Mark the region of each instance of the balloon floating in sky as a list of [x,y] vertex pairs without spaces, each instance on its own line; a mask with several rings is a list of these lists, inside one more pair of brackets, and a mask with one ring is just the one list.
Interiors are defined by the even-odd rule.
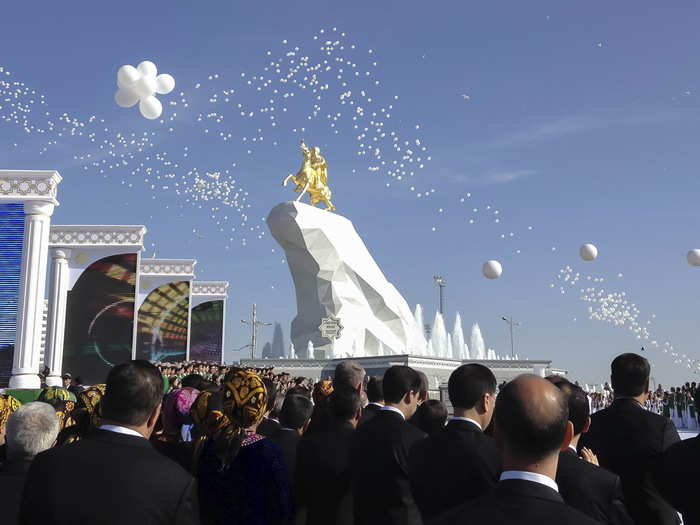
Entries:
[[168,94],[174,89],[175,81],[171,75],[167,74],[158,75],[156,65],[149,61],[143,61],[136,67],[125,65],[119,68],[117,75],[118,90],[115,95],[115,101],[121,107],[127,108],[139,104],[139,109],[142,116],[148,119],[156,119],[162,115],[162,104],[154,94]]
[[695,266],[700,266],[700,249],[691,249],[687,254],[687,260],[690,265]]
[[598,250],[596,246],[592,244],[585,244],[581,246],[579,253],[581,258],[585,261],[591,261],[597,258],[598,254]]
[[500,262],[495,260],[490,260],[484,263],[482,270],[484,276],[489,279],[495,279],[499,278],[502,274],[502,266]]

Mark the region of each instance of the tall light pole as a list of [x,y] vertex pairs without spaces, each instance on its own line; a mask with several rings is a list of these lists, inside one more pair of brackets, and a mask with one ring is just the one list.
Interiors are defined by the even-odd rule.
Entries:
[[245,324],[249,324],[252,330],[251,343],[242,348],[250,347],[251,351],[251,359],[255,359],[255,354],[257,343],[257,338],[258,328],[261,326],[270,326],[271,323],[259,321],[257,318],[256,308],[256,304],[252,304],[252,313],[250,321],[242,320],[241,322]]
[[439,311],[441,315],[444,315],[444,289],[446,285],[446,280],[440,275],[434,275],[433,278],[435,283],[438,287],[439,291]]
[[515,358],[514,349],[514,326],[520,326],[520,322],[514,322],[513,318],[512,316],[508,317],[503,316],[502,319],[504,321],[509,325],[510,336],[511,348],[511,358]]

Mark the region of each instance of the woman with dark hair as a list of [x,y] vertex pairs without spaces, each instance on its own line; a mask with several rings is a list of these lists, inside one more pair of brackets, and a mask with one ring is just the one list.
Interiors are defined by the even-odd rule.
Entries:
[[199,495],[201,520],[203,525],[267,525],[288,523],[292,514],[286,470],[279,445],[255,432],[267,408],[267,394],[265,386],[258,375],[251,371],[239,370],[227,377],[223,387],[223,412],[231,424],[204,442],[198,464]]

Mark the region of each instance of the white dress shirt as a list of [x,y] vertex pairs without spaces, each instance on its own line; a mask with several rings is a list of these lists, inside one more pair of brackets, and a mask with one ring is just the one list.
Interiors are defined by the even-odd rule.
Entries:
[[401,416],[405,421],[405,417],[403,413],[398,408],[390,406],[383,406],[381,409],[381,411],[391,411],[401,415]]
[[126,427],[115,425],[100,425],[99,429],[121,434],[125,435],[129,435],[144,438],[140,433],[132,429]]
[[451,421],[464,421],[472,423],[475,425],[483,432],[483,429],[481,425],[476,421],[470,418],[466,417],[453,416],[448,418],[448,422]]
[[526,471],[511,470],[502,472],[499,480],[506,480],[513,479],[524,480],[542,484],[558,492],[558,485],[554,480],[547,476],[540,474]]

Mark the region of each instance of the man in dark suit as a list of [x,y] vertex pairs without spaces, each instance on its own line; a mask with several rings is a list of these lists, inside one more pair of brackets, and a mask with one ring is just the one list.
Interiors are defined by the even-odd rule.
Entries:
[[280,428],[270,438],[280,446],[287,470],[289,482],[289,486],[292,487],[295,479],[295,471],[297,459],[297,447],[299,442],[309,423],[313,409],[313,405],[309,399],[300,395],[288,395],[285,399],[280,414]]
[[420,395],[421,379],[416,371],[406,366],[392,366],[384,373],[383,384],[385,405],[373,419],[358,428],[351,451],[352,481],[355,523],[359,525],[419,525],[423,522],[411,492],[408,476],[408,457],[412,446],[426,435],[406,421],[415,413]]
[[360,398],[356,390],[345,386],[338,386],[328,398],[329,415],[334,419],[328,429],[303,436],[298,445],[295,490],[298,515],[306,517],[296,522],[308,525],[353,525],[353,502],[351,488],[350,459],[350,450],[353,436],[362,413]]
[[582,436],[580,446],[589,448],[597,455],[600,465],[620,476],[626,506],[633,520],[640,525],[674,525],[678,523],[677,513],[659,493],[652,481],[650,471],[652,465],[669,446],[679,441],[679,436],[672,422],[667,418],[643,409],[648,395],[650,368],[649,362],[642,356],[628,352],[615,358],[611,365],[611,381],[615,397],[611,406],[592,415],[590,430]]
[[[479,364],[464,364],[450,374],[448,385],[449,398],[454,410],[454,416],[450,418],[447,425],[436,434],[416,444],[409,455],[409,470],[412,492],[425,521],[447,510],[479,496],[496,485],[501,469],[499,454],[493,439],[482,432],[490,424],[496,399],[496,378],[488,368]],[[439,487],[436,491],[436,479]]]
[[522,375],[504,386],[498,396],[495,409],[495,439],[499,445],[504,470],[497,485],[484,495],[456,508],[437,518],[434,525],[481,524],[518,525],[592,525],[598,523],[581,512],[566,505],[559,493],[555,478],[560,449],[567,447],[572,436],[572,427],[568,420],[568,409],[566,401],[557,388],[547,381],[535,375]]
[[[684,440],[669,447],[657,463],[653,471],[653,482],[663,497],[676,509],[682,514],[685,525],[700,525],[700,500],[697,489],[697,481],[700,477],[700,435]],[[697,393],[694,400],[696,407],[700,408],[700,397]],[[696,410],[696,414],[700,414],[700,410]]]
[[369,403],[363,410],[362,420],[360,420],[360,424],[364,424],[375,416],[380,411],[383,406],[384,401],[384,397],[382,383],[382,378],[377,376],[371,376],[368,382],[366,392]]
[[567,504],[579,510],[599,522],[614,525],[633,525],[624,504],[620,477],[597,465],[596,457],[587,449],[582,450],[584,458],[580,458],[577,452],[577,446],[581,436],[588,431],[590,424],[588,397],[583,389],[560,376],[549,376],[548,380],[558,387],[567,400],[569,412],[569,419],[573,428],[573,437],[568,448],[560,452],[556,479],[560,493]]
[[277,388],[273,381],[268,378],[264,378],[263,382],[266,388],[267,394],[267,412],[258,426],[256,432],[262,436],[271,437],[280,429],[279,416],[285,397],[284,393],[278,393]]
[[[64,525],[80,523],[98,523],[105,525],[134,523],[191,525],[199,523],[195,480],[180,466],[155,451],[148,440],[159,417],[163,392],[163,381],[158,369],[148,361],[134,360],[114,367],[109,373],[106,385],[106,393],[101,402],[102,420],[99,428],[78,442],[44,452],[36,457],[29,471],[20,511],[20,523],[24,525]],[[81,474],[79,491],[73,481],[76,472]]]
[[9,417],[6,427],[7,460],[0,468],[0,510],[3,525],[15,525],[19,523],[19,514],[21,499],[27,473],[35,456],[53,446],[59,433],[59,421],[52,406],[42,402],[31,402],[21,406]]

